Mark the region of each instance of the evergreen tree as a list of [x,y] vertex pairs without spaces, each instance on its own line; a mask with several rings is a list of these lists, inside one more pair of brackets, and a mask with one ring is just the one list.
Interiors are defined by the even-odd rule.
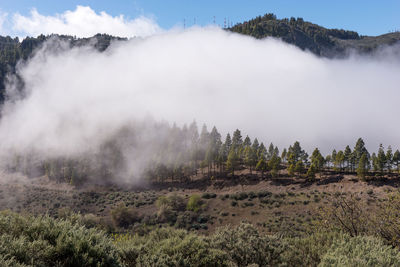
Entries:
[[304,165],[303,161],[299,160],[298,162],[297,160],[294,170],[298,175],[299,177],[304,171]]
[[377,156],[377,162],[378,170],[383,177],[385,167],[386,165],[386,156],[384,150],[384,148],[382,144],[380,144],[380,145]]
[[275,148],[273,144],[274,143],[270,143],[268,150],[266,159],[269,160],[270,160],[274,153]]
[[253,150],[257,153],[258,153],[259,149],[259,143],[257,138],[255,138],[252,145]]
[[393,162],[396,166],[397,171],[399,174],[400,160],[400,151],[398,150],[397,149],[393,155],[393,159],[392,157]]
[[329,168],[332,161],[331,155],[329,153],[325,158],[325,163],[327,168]]
[[200,136],[199,142],[202,149],[206,149],[208,146],[210,138],[210,134],[207,129],[207,127],[204,123],[203,125]]
[[346,163],[346,169],[347,171],[351,170],[350,165],[351,158],[352,154],[352,152],[349,146],[350,145],[347,145],[344,151],[344,159]]
[[335,163],[336,168],[339,168],[337,169],[342,170],[344,162],[344,155],[343,151],[340,150],[337,154],[336,156]]
[[324,159],[320,152],[318,148],[317,149],[316,147],[311,156],[311,165],[314,165],[315,172],[320,172],[322,169],[324,165]]
[[253,168],[256,167],[257,161],[257,154],[251,146],[249,146],[245,148],[245,162],[246,166],[250,169],[250,173],[252,173]]
[[295,174],[295,164],[289,164],[288,169],[288,175],[290,176],[294,176]]
[[226,164],[227,169],[231,171],[232,172],[232,176],[234,176],[234,172],[236,168],[237,169],[239,165],[239,157],[236,151],[232,148],[229,153],[228,156]]
[[373,166],[373,168],[374,172],[378,172],[379,170],[379,166],[377,157],[375,153],[373,153],[371,157],[372,162]]
[[306,174],[307,178],[307,179],[311,181],[315,179],[316,169],[315,165],[312,163],[308,169]]
[[227,135],[224,143],[227,153],[228,154],[231,149],[232,145],[232,142],[230,134],[228,133]]
[[362,179],[365,179],[366,176],[368,171],[368,162],[367,164],[368,158],[366,153],[363,153],[363,154],[360,159],[358,164],[357,171],[357,176]]
[[336,163],[337,151],[334,149],[332,152],[331,156],[332,162],[334,165],[334,167],[336,167]]
[[283,151],[282,150],[281,158],[284,164],[285,163],[286,163],[287,158],[286,160],[287,154],[287,150],[285,147]]
[[391,146],[389,144],[386,154],[386,167],[389,173],[391,172],[393,163],[393,155]]
[[354,148],[354,154],[355,158],[354,159],[357,164],[360,160],[361,156],[365,153],[366,153],[368,159],[369,158],[369,154],[365,146],[365,144],[362,138],[359,138],[356,143],[355,147]]
[[267,169],[267,164],[266,160],[264,156],[261,156],[256,166],[256,169],[257,171],[261,171],[262,177],[263,178],[264,178],[264,174]]
[[290,146],[288,152],[288,159],[290,164],[298,164],[296,163],[300,160],[304,160],[307,156],[308,157],[304,150],[301,147],[299,142],[297,141],[292,145],[294,146]]
[[243,142],[240,130],[238,129],[237,128],[233,134],[232,141],[232,148],[236,150],[237,153],[239,149],[240,149],[243,144]]
[[271,171],[272,176],[276,177],[278,174],[278,173],[280,166],[281,162],[281,158],[275,153],[273,153],[271,158],[268,162],[268,166]]
[[243,142],[243,147],[245,148],[251,146],[251,141],[249,137],[250,136],[246,136],[246,137]]
[[267,153],[266,149],[263,143],[261,143],[257,152],[257,154],[259,158],[262,157],[266,157],[266,153]]

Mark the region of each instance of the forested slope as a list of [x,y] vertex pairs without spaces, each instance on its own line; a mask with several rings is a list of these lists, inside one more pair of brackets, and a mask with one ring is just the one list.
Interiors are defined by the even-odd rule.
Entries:
[[23,60],[27,60],[33,53],[33,51],[42,45],[45,41],[55,37],[69,42],[71,46],[76,46],[91,45],[100,51],[104,51],[110,44],[112,40],[126,40],[126,39],[103,34],[98,34],[90,38],[76,38],[71,36],[59,35],[51,35],[47,36],[41,35],[35,38],[33,37],[28,37],[21,41],[17,38],[6,37],[0,36],[0,103],[4,100],[5,81],[8,73],[15,73],[15,71],[18,61]]
[[304,21],[303,18],[277,19],[274,14],[265,14],[267,15],[257,17],[251,20],[240,23],[228,29],[231,31],[252,36],[258,39],[269,37],[274,37],[279,38],[288,43],[295,45],[304,50],[309,50],[315,54],[320,56],[331,57],[341,57],[346,56],[349,51],[354,50],[363,53],[368,53],[383,45],[392,45],[396,43],[400,40],[400,32],[390,33],[378,36],[360,36],[357,32],[340,29],[328,29],[310,22]]

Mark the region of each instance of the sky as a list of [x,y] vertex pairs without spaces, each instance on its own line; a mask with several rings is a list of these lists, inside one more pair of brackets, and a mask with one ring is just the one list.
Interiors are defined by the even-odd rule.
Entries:
[[[127,32],[138,36],[158,31],[159,29],[168,30],[175,27],[183,27],[184,21],[187,28],[194,24],[204,26],[213,23],[214,19],[218,25],[223,26],[225,20],[233,24],[247,20],[266,13],[275,13],[279,18],[288,17],[301,17],[308,21],[330,28],[340,28],[357,31],[363,35],[377,35],[400,29],[400,17],[398,13],[400,6],[400,1],[396,0],[355,0],[349,1],[341,0],[331,1],[309,0],[305,1],[291,0],[253,0],[249,1],[221,0],[217,1],[207,0],[199,1],[189,0],[185,1],[169,0],[118,0],[114,1],[104,0],[65,0],[61,1],[47,0],[0,0],[0,34],[15,36],[33,35],[39,32],[41,25],[37,23],[27,22],[21,26],[21,18],[30,18],[34,9],[42,16],[53,18],[63,14],[67,11],[74,11],[79,6],[89,7],[97,14],[103,11],[111,17],[115,18],[123,15],[124,20],[137,23],[143,26],[140,32]],[[136,20],[138,18],[146,18],[148,21]],[[120,33],[125,34],[126,30],[121,29]],[[35,29],[31,28],[33,24],[37,25]],[[87,30],[88,34],[93,31]],[[55,27],[50,27],[53,31]]]

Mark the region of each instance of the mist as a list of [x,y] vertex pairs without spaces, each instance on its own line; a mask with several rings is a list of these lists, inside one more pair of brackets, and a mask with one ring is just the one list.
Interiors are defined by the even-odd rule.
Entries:
[[[126,42],[114,42],[103,54],[88,47],[70,48],[54,38],[41,48],[29,62],[19,65],[17,72],[26,85],[22,94],[11,76],[7,87],[8,99],[3,107],[0,128],[1,151],[8,154],[12,151],[19,153],[36,153],[46,158],[67,155],[74,156],[98,149],[100,145],[126,127],[141,130],[136,132],[138,140],[147,140],[145,144],[154,144],[155,140],[160,140],[156,125],[161,122],[182,126],[196,120],[199,126],[205,122],[210,129],[214,124],[223,135],[238,128],[246,135],[268,143],[272,142],[281,148],[288,146],[297,140],[309,151],[317,146],[325,153],[330,153],[333,148],[342,149],[348,144],[353,147],[357,137],[362,137],[366,142],[368,148],[375,151],[380,143],[399,147],[400,126],[397,122],[400,77],[399,72],[400,62],[397,48],[383,48],[372,56],[353,55],[345,59],[324,59],[273,38],[258,40],[211,27],[201,28],[196,27],[183,31],[174,30],[142,39],[132,39]],[[150,150],[142,146],[129,150],[130,166],[142,166],[151,156]],[[48,49],[58,43],[60,49]]]

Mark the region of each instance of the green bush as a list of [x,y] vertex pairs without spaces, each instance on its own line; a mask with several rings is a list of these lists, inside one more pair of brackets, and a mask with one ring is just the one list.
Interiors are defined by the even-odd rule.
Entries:
[[287,245],[287,249],[283,252],[282,257],[284,262],[289,266],[318,266],[323,256],[328,250],[332,244],[335,239],[340,239],[342,235],[338,232],[317,232],[304,237],[289,238],[285,240]]
[[128,266],[229,266],[228,255],[221,250],[212,248],[206,238],[197,235],[193,233],[189,233],[184,230],[177,230],[170,228],[160,228],[143,237],[135,236],[131,238],[116,240],[115,244],[118,246],[124,263]]
[[246,223],[242,223],[237,228],[225,227],[218,229],[214,235],[210,239],[214,248],[225,251],[229,256],[232,262],[239,266],[247,266],[251,264],[257,264],[260,266],[274,266],[279,265],[282,261],[281,255],[284,250],[285,246],[281,243],[279,238],[274,236],[262,235],[259,232],[254,226]]
[[0,265],[3,266],[120,266],[118,251],[113,245],[111,240],[105,236],[104,232],[94,229],[88,229],[77,222],[72,222],[68,220],[57,219],[53,219],[47,216],[36,217],[19,215],[11,212],[0,212]]
[[196,212],[200,211],[201,207],[202,207],[202,203],[201,199],[199,195],[191,195],[187,204],[187,208],[185,208],[189,211],[193,211]]
[[140,220],[140,219],[136,211],[133,210],[133,208],[128,208],[124,203],[120,203],[117,207],[112,210],[111,211],[111,216],[115,226],[120,227],[126,228],[133,224],[134,223]]
[[327,252],[322,258],[319,266],[323,267],[326,266],[390,266],[400,266],[400,252],[384,244],[383,241],[375,237],[359,236],[351,238],[349,235],[345,235],[343,239],[336,240]]

